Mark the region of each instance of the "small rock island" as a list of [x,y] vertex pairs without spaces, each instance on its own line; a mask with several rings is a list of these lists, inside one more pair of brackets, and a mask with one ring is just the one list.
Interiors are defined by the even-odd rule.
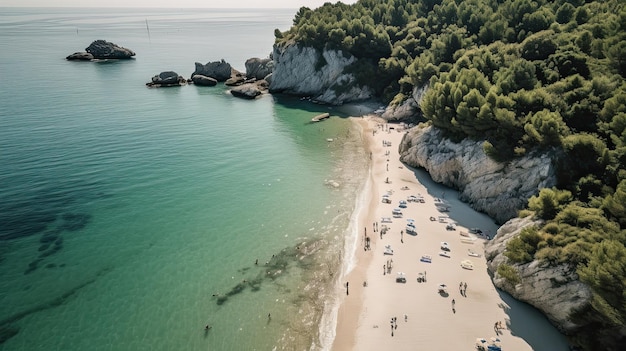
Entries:
[[108,59],[130,59],[134,57],[136,53],[131,50],[105,40],[94,40],[85,50],[85,52],[76,52],[66,57],[66,60],[77,61],[107,60]]

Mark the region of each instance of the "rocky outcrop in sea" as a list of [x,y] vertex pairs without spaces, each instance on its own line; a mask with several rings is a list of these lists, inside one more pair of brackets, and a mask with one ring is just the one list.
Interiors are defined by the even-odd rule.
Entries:
[[195,64],[195,70],[192,74],[191,77],[192,81],[195,75],[200,75],[212,78],[220,82],[224,82],[234,76],[241,75],[241,73],[233,68],[229,63],[222,59],[221,61],[210,62],[206,64],[202,64],[197,62]]
[[338,105],[348,102],[366,100],[374,97],[373,89],[358,84],[354,75],[346,72],[346,68],[358,60],[353,56],[342,51],[332,50],[326,50],[320,51],[314,48],[302,46],[296,44],[284,43],[274,45],[272,56],[274,60],[274,68],[270,80],[270,92],[291,94],[301,96],[307,96],[316,101]]
[[267,92],[269,84],[264,80],[260,80],[254,82],[242,84],[231,89],[231,94],[236,97],[247,99],[254,99],[259,96]]
[[505,163],[495,162],[484,153],[481,141],[466,139],[459,143],[444,138],[441,131],[430,126],[421,125],[409,130],[404,137],[400,146],[401,161],[413,167],[421,167],[428,171],[433,180],[459,190],[459,198],[477,210],[487,214],[499,223],[503,223],[516,216],[518,211],[526,206],[528,198],[536,194],[543,188],[549,188],[556,185],[556,168],[549,154],[534,153]]
[[245,61],[246,74],[245,74],[248,79],[264,80],[269,75],[273,73],[274,65],[274,61],[270,58],[261,59],[259,58],[251,58]]
[[187,84],[187,80],[173,71],[165,71],[151,78],[151,82],[146,83],[146,86],[151,87],[170,87],[186,85]]
[[113,59],[131,59],[136,53],[131,50],[105,40],[95,40],[84,50],[87,52],[77,52],[66,57],[67,60],[91,60],[98,59],[96,60]]

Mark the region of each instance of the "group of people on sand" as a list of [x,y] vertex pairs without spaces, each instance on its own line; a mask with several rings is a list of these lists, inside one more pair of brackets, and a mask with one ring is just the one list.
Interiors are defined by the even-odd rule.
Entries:
[[460,281],[459,290],[459,291],[462,296],[467,297],[466,293],[467,289],[467,283],[461,282]]
[[498,321],[494,323],[494,331],[498,334],[500,330],[504,329],[502,322],[503,321]]

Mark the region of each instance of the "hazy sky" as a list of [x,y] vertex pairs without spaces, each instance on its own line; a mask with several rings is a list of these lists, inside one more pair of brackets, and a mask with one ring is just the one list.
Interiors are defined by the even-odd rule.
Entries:
[[[338,0],[330,1],[326,0],[0,0],[0,7],[146,7],[191,8],[295,8],[299,8],[303,6],[314,8],[321,6],[326,2],[330,2],[334,3]],[[348,4],[352,4],[357,2],[357,0],[342,0],[341,2]]]

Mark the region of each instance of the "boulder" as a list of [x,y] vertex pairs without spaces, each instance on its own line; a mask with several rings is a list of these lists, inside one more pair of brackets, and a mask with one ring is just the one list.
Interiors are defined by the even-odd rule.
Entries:
[[176,72],[172,71],[165,71],[151,78],[151,82],[145,84],[149,87],[168,87],[185,85],[187,83],[186,79],[181,76],[179,76]]
[[397,105],[387,107],[381,117],[389,121],[417,122],[421,116],[421,112],[420,105],[422,98],[428,87],[428,84],[421,87],[414,87],[412,94],[404,101]]
[[191,79],[194,84],[202,86],[213,86],[217,85],[218,81],[216,79],[202,75],[198,74],[197,74],[191,77]]
[[110,42],[103,40],[97,40],[93,42],[85,49],[87,53],[93,55],[94,59],[129,59],[136,55],[133,51]]
[[262,59],[258,58],[249,58],[245,63],[246,73],[246,77],[261,80],[273,72],[274,64],[273,60],[269,58]]
[[226,80],[224,84],[228,86],[237,86],[246,83],[246,77],[241,74],[235,74]]
[[213,78],[219,82],[224,82],[233,76],[241,73],[234,69],[230,64],[226,62],[222,59],[221,61],[210,62],[205,65],[197,62],[195,64],[195,70],[192,74],[192,80],[194,75],[202,75]]
[[87,61],[90,61],[94,59],[94,57],[92,54],[85,52],[76,52],[66,57],[66,60]]
[[231,94],[236,97],[247,99],[253,99],[261,95],[267,91],[268,86],[267,82],[262,80],[254,83],[246,83],[238,86],[231,89]]

